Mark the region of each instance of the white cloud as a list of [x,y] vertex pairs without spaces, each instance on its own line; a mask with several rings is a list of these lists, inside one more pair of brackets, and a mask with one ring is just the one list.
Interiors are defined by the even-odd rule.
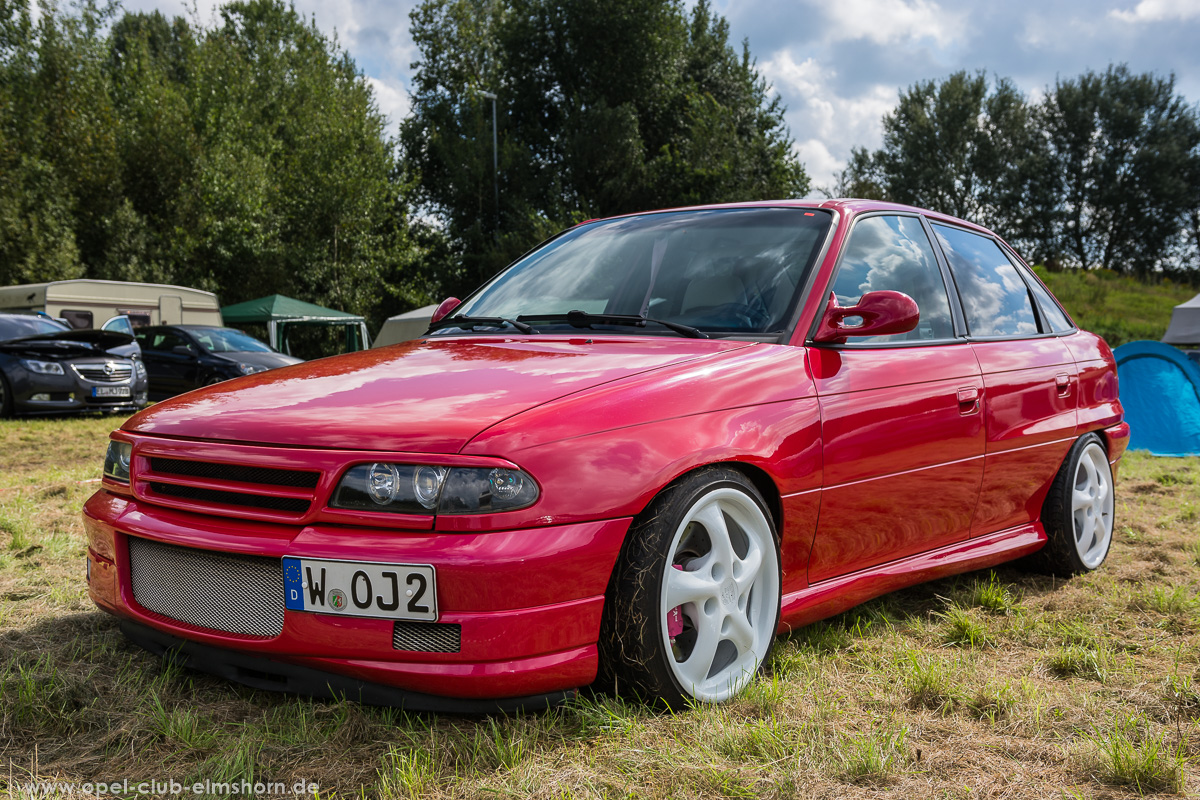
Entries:
[[395,135],[401,122],[408,114],[410,107],[410,101],[408,93],[403,87],[395,83],[391,83],[372,77],[367,77],[366,81],[371,86],[379,109],[389,120],[389,134]]
[[761,70],[783,98],[788,107],[787,122],[797,141],[796,149],[815,185],[831,185],[833,176],[844,167],[852,146],[863,146],[874,150],[881,142],[881,117],[895,107],[897,100],[896,86],[876,84],[854,97],[839,96],[833,88],[836,73],[810,57],[798,63],[790,50],[781,50],[760,65]]
[[1200,18],[1200,3],[1195,0],[1142,0],[1131,10],[1113,9],[1109,16],[1128,23],[1151,22],[1159,22],[1169,20],[1185,20]]
[[951,44],[960,38],[966,16],[966,10],[945,9],[930,0],[842,0],[829,4],[823,12],[832,24],[827,35],[828,41],[866,39],[881,45],[925,39],[931,39],[943,46]]

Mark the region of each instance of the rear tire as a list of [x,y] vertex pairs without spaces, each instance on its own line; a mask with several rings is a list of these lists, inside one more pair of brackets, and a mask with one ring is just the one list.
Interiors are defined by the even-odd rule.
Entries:
[[601,627],[600,646],[601,668],[610,685],[678,710],[693,702],[718,703],[736,696],[755,676],[768,655],[779,619],[781,578],[778,540],[772,519],[759,492],[743,474],[730,468],[714,467],[696,471],[664,489],[633,523],[610,581]]
[[1114,524],[1114,481],[1103,440],[1092,432],[1082,437],[1074,443],[1056,477],[1043,505],[1042,520],[1048,539],[1044,548],[1031,556],[1031,566],[1036,570],[1063,577],[1087,573],[1096,569],[1104,562],[1111,547]]

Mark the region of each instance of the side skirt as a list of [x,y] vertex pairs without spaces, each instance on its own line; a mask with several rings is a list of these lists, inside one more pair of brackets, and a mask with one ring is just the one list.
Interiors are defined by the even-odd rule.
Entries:
[[1040,521],[970,539],[932,551],[823,581],[783,597],[778,632],[782,634],[847,610],[884,594],[924,582],[989,567],[1019,558],[1039,550],[1047,540]]

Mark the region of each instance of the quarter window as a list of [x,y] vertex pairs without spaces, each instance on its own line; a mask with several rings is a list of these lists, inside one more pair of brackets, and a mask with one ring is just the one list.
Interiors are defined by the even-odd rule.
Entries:
[[868,291],[889,290],[903,292],[917,303],[920,314],[918,327],[910,333],[868,337],[850,337],[850,342],[886,342],[949,339],[953,337],[953,324],[945,284],[931,245],[919,219],[906,216],[883,215],[865,218],[856,223],[845,251],[833,287],[840,306],[853,306]]
[[1061,332],[1072,330],[1073,326],[1063,311],[1045,287],[1034,277],[1027,274],[1021,270],[1039,306],[1045,325],[1050,331]]
[[968,329],[972,335],[981,337],[1035,335],[1039,332],[1028,288],[1025,282],[997,244],[989,238],[956,228],[934,225],[935,232],[944,249],[961,298]]

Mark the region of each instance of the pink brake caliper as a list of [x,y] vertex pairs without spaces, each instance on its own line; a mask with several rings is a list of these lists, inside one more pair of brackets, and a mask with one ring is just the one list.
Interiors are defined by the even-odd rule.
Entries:
[[[669,611],[667,615],[667,631],[672,644],[674,644],[674,640],[679,634],[683,632],[684,627],[681,606],[677,606]],[[678,564],[673,564],[672,567],[678,570],[683,570],[682,566]]]

